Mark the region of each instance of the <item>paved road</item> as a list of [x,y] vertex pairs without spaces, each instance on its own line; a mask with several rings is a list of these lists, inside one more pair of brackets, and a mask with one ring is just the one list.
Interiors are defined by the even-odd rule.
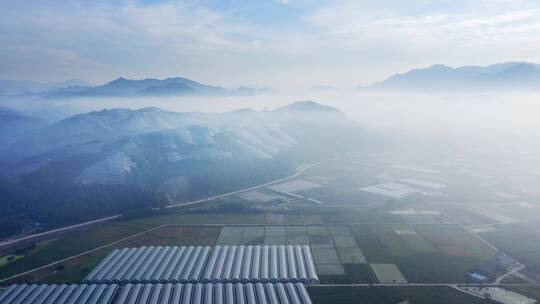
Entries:
[[[296,173],[292,175],[262,184],[201,199],[188,202],[181,202],[169,205],[165,208],[174,208],[188,206],[202,203],[221,198],[255,190],[264,187],[284,182],[299,176],[307,170],[314,167],[328,162],[337,160],[342,158],[336,157],[310,164],[298,167]],[[205,224],[201,225],[161,225],[127,237],[95,248],[78,254],[25,272],[0,281],[0,283],[26,274],[53,266],[58,264],[99,250],[146,233],[166,226],[237,226],[240,224]],[[393,283],[376,283],[372,284],[326,284],[317,286],[447,286],[475,296],[480,295],[458,288],[461,286],[476,286],[479,284],[439,283],[407,283],[403,284]],[[66,227],[14,240],[8,241],[12,243],[40,235],[53,234],[91,224],[102,221],[110,220],[122,216],[116,215],[114,216]],[[504,278],[513,274],[525,268],[522,263],[518,268],[513,269],[498,277],[494,283],[490,285],[481,285],[484,286],[504,286],[513,284],[502,284],[501,282]],[[451,224],[457,224],[472,234],[482,242],[496,251],[500,251],[496,247],[469,229],[470,228],[456,222],[451,222]],[[540,286],[540,284],[532,283],[529,285]],[[0,249],[5,242],[0,244]],[[346,225],[352,223],[342,223]]]
[[187,202],[180,202],[169,205],[165,208],[172,208],[181,207],[198,204],[205,202],[230,196],[238,194],[245,192],[256,190],[256,189],[284,182],[295,178],[299,176],[307,170],[314,167],[328,162],[337,160],[342,158],[337,157],[310,164],[298,167],[296,172],[292,175],[262,184],[245,188],[238,190],[225,193],[193,201]]
[[124,241],[155,230],[162,228],[163,224],[159,226],[155,227],[129,236],[112,242],[106,244],[83,252],[54,262],[20,273],[4,279],[0,280],[0,283],[5,282],[12,279],[26,275],[31,273],[37,271],[50,267],[54,266],[72,259],[91,253]]
[[526,266],[516,261],[520,266],[516,268],[511,270],[504,274],[500,276],[496,279],[495,284],[500,284],[501,281],[505,278],[511,275],[524,269],[525,267]]
[[21,242],[29,241],[34,239],[47,238],[53,237],[57,235],[71,230],[75,230],[79,228],[112,220],[117,218],[122,215],[114,215],[107,217],[98,219],[69,226],[64,227],[35,234],[30,235],[23,237],[2,242],[0,242],[0,249]]
[[[198,200],[170,205],[165,208],[172,208],[192,205],[245,192],[283,182],[297,177],[310,168],[335,160],[340,159],[341,158],[331,158],[322,161],[298,167],[295,174],[279,179],[262,184],[222,194]],[[39,238],[54,237],[55,235],[86,226],[119,218],[122,214],[112,216],[95,220],[61,228],[4,242],[0,244],[0,248],[17,243]],[[18,277],[43,269],[56,265],[69,260],[75,258],[91,253],[137,236],[169,225],[161,225],[113,242],[106,244],[84,252],[44,265],[7,278],[0,280],[0,283]],[[187,226],[225,226],[221,224],[210,224],[208,225],[184,225]]]
[[[338,157],[337,157],[310,164],[298,167],[295,174],[282,178],[258,185],[209,197],[197,200],[186,202],[182,202],[169,205],[165,208],[172,208],[189,206],[198,204],[212,200],[234,195],[283,182],[297,177],[310,168],[335,160],[342,159]],[[14,245],[21,242],[25,242],[33,240],[53,238],[60,234],[98,223],[116,219],[122,216],[122,214],[115,215],[98,219],[48,231],[2,242],[0,242],[0,249]]]

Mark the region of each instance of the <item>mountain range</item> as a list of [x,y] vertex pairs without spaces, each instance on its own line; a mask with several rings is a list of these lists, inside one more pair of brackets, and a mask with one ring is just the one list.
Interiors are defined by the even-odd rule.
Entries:
[[353,123],[337,109],[308,101],[303,101],[273,110],[258,111],[246,109],[223,113],[179,113],[153,107],[138,109],[117,108],[83,113],[0,140],[0,217],[21,213],[32,213],[36,220],[53,225],[105,215],[121,210],[154,206],[164,201],[184,201],[224,192],[282,177],[293,172],[296,167],[305,161],[318,160],[344,150],[343,145],[355,144]]
[[6,108],[0,107],[0,140],[43,126],[45,122],[39,119],[32,117],[27,116],[13,110]]
[[82,87],[86,88],[92,86],[88,82],[78,79],[74,79],[62,82],[48,83],[43,83],[21,80],[0,80],[0,95],[17,96],[15,95],[32,94],[41,93],[45,92],[74,87]]
[[367,89],[394,90],[417,90],[436,91],[473,90],[477,89],[486,90],[540,90],[540,65],[536,64],[521,62],[510,62],[484,66],[467,66],[454,68],[439,64],[426,68],[412,70],[403,74],[397,74],[392,76],[381,82],[372,85]]
[[33,97],[51,99],[56,99],[90,97],[125,97],[172,96],[195,95],[249,95],[261,93],[270,91],[267,89],[262,89],[246,87],[242,87],[235,89],[226,89],[222,87],[203,84],[186,78],[178,77],[163,79],[149,79],[134,80],[121,77],[101,85],[93,86],[81,80],[72,80],[61,83],[54,83],[48,84],[25,81],[0,80],[0,95],[5,96],[12,96]]

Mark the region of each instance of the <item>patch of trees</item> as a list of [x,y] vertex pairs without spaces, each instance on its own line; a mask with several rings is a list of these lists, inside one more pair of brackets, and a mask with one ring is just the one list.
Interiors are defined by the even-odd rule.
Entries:
[[[44,186],[29,186],[23,183],[0,182],[0,217],[18,214],[24,214],[29,218],[40,223],[45,227],[51,228],[74,224],[116,214],[123,213],[130,210],[143,209],[151,207],[157,207],[165,205],[165,200],[157,193],[145,191],[134,185],[101,185],[97,184],[85,185],[72,183],[68,184],[48,184]],[[1,230],[6,228],[0,222]]]

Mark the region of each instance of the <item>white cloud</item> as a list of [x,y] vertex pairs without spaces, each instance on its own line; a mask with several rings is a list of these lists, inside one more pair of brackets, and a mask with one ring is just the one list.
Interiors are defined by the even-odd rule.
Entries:
[[[298,1],[291,2],[275,0],[289,5],[276,5],[282,9],[289,9],[296,14],[275,16],[271,22],[263,23],[252,17],[235,13],[235,9],[220,9],[203,5],[197,1],[170,1],[154,4],[143,4],[133,1],[124,1],[115,3],[76,1],[47,3],[30,1],[26,3],[11,1],[0,14],[0,53],[10,55],[0,59],[0,78],[11,78],[10,75],[24,75],[28,78],[55,75],[57,79],[72,77],[81,77],[97,82],[121,75],[128,77],[162,77],[181,75],[212,83],[231,85],[243,83],[256,83],[266,86],[310,86],[320,84],[351,86],[373,82],[395,72],[436,63],[456,65],[467,64],[484,64],[512,60],[540,61],[540,2],[524,0],[440,0],[334,1],[315,6]],[[41,67],[35,73],[30,73],[34,64]],[[292,26],[272,26],[272,22],[277,25],[287,22]]]

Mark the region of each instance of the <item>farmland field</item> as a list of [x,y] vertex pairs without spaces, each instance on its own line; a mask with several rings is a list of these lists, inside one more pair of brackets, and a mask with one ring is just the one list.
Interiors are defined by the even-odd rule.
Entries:
[[539,236],[540,226],[536,223],[528,223],[526,224],[521,224],[509,225],[498,227],[496,231],[482,233],[481,236],[492,243],[496,246],[527,266],[527,270],[532,272],[539,273],[540,271],[540,255],[538,254],[540,251],[540,234]]
[[407,283],[406,279],[403,276],[401,272],[398,267],[394,264],[372,264],[370,265],[379,281],[379,282],[384,283]]
[[332,304],[336,303],[343,304],[355,304],[359,303],[382,304],[410,303],[413,304],[430,304],[434,303],[441,304],[493,304],[498,303],[493,301],[481,299],[471,295],[466,294],[449,287],[384,287],[380,286],[374,287],[362,287],[340,286],[325,287],[323,286],[309,286],[308,290],[312,299],[314,304]]

